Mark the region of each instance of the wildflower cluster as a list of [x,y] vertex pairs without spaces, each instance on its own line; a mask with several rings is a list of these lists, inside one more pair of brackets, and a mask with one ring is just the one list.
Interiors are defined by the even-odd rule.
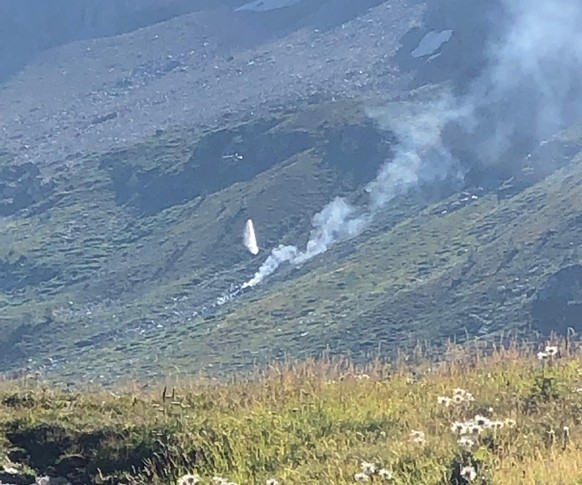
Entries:
[[509,427],[514,427],[516,423],[513,419],[507,419],[503,421],[497,420],[493,420],[481,415],[477,415],[474,417],[466,421],[457,421],[451,424],[451,429],[454,434],[466,437],[466,435],[474,436],[478,436],[483,432],[487,430],[493,430],[495,431],[500,430],[506,426]]
[[558,356],[559,350],[557,346],[546,346],[544,350],[537,353],[537,356],[538,360],[543,361],[551,360],[555,357]]
[[357,482],[369,482],[377,478],[381,481],[385,482],[389,482],[393,480],[393,475],[388,469],[380,467],[373,463],[364,461],[360,464],[361,472],[355,474],[353,479]]
[[465,405],[475,400],[472,393],[460,388],[453,389],[452,397],[443,396],[439,396],[437,399],[438,404],[443,406],[448,407],[452,405]]
[[[475,414],[472,418],[465,420],[459,420],[452,423],[450,427],[452,432],[459,437],[457,443],[461,450],[470,453],[478,443],[481,434],[488,432],[496,433],[504,428],[512,428],[516,426],[516,421],[510,418],[503,420],[492,419],[481,414]],[[458,388],[453,390],[453,398],[438,397],[438,403],[442,405],[449,406],[452,404],[467,404],[474,401],[474,396],[469,392],[463,389]],[[460,469],[459,474],[466,482],[470,482],[476,479],[477,473],[474,466],[465,462]],[[488,412],[493,414],[493,409],[489,407]],[[467,407],[463,407],[465,412]]]
[[195,485],[199,483],[200,483],[200,478],[198,475],[194,474],[186,474],[178,479],[177,483],[179,484],[177,485]]
[[[177,485],[196,485],[201,483],[201,479],[198,475],[194,474],[186,474],[178,479]],[[229,480],[229,479],[219,476],[213,476],[212,479],[212,483],[216,485],[237,485],[237,483]],[[274,478],[271,478],[265,481],[266,485],[280,485],[278,480]]]

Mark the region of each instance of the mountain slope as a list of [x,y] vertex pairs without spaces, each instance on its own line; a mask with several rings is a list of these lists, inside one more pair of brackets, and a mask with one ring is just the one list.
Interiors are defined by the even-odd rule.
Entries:
[[[330,346],[333,351],[350,351],[357,358],[381,348],[390,354],[423,339],[435,341],[532,328],[562,330],[576,321],[563,322],[570,300],[540,304],[541,294],[563,269],[580,266],[582,142],[577,130],[567,131],[529,156],[519,175],[490,193],[477,188],[434,202],[418,191],[395,200],[359,238],[345,242],[299,268],[285,267],[254,289],[211,313],[196,315],[232,284],[239,285],[250,277],[267,255],[254,259],[242,248],[241,233],[244,222],[251,215],[255,221],[263,251],[281,242],[298,242],[307,235],[312,212],[336,195],[351,194],[372,178],[389,153],[390,133],[381,131],[365,117],[358,103],[334,104],[254,125],[253,137],[270,136],[271,161],[277,160],[274,141],[281,135],[286,151],[293,146],[287,141],[300,132],[298,148],[280,156],[283,160],[263,172],[222,189],[156,210],[128,185],[118,184],[108,166],[114,157],[128,161],[145,188],[144,177],[166,181],[161,174],[176,174],[184,180],[183,190],[197,190],[195,172],[187,173],[207,137],[225,136],[229,141],[248,125],[233,127],[231,132],[166,135],[121,153],[115,152],[81,164],[85,180],[90,166],[103,187],[97,200],[90,189],[67,195],[53,188],[56,205],[25,219],[13,218],[3,236],[4,259],[18,262],[5,272],[23,286],[4,302],[4,312],[13,330],[2,337],[4,364],[18,364],[14,350],[57,376],[102,375],[106,382],[125,375],[165,375],[174,365],[186,370],[208,368],[220,372],[279,357],[315,355]],[[366,155],[369,167],[349,166],[354,154]],[[338,136],[344,141],[345,153],[326,141]],[[224,152],[245,154],[244,145],[227,145]],[[180,185],[154,201],[169,201],[179,192]],[[26,274],[45,275],[45,281],[25,281]],[[42,232],[51,227],[68,227],[56,235]],[[549,176],[539,168],[553,165],[560,168]],[[325,155],[332,146],[333,158]]]
[[0,6],[0,82],[12,76],[45,50],[81,39],[91,39],[111,36],[136,30],[186,13],[221,4],[224,6],[244,3],[227,0],[210,2],[206,0],[185,1],[181,0],[143,0],[137,1],[97,0],[57,0],[49,4],[41,0],[30,0],[26,3],[15,0],[5,0]]
[[151,343],[164,348],[164,342],[180,342],[172,347],[171,362],[191,366],[193,362],[229,366],[290,355],[303,356],[317,354],[330,345],[334,351],[349,351],[359,357],[380,347],[390,354],[419,340],[442,341],[454,335],[463,340],[468,335],[488,335],[505,331],[548,330],[566,331],[566,324],[580,330],[578,321],[561,321],[569,301],[545,304],[545,315],[553,318],[541,320],[535,305],[539,300],[540,290],[564,267],[581,268],[582,228],[580,214],[582,158],[579,154],[572,165],[512,197],[497,202],[495,194],[489,194],[452,213],[438,214],[442,206],[432,206],[385,232],[371,234],[365,239],[352,242],[351,255],[341,258],[341,248],[324,257],[301,276],[285,281],[267,283],[268,289],[257,289],[257,294],[237,303],[221,318],[189,325],[179,331],[167,330]]
[[[58,349],[49,356],[58,360],[74,349],[104,340],[109,345],[117,332],[133,332],[190,318],[193,311],[251,273],[253,262],[242,246],[241,233],[246,218],[254,217],[262,248],[268,248],[284,236],[295,240],[309,224],[314,208],[323,206],[333,195],[345,195],[372,178],[386,156],[386,136],[364,114],[360,103],[346,102],[308,108],[297,114],[279,114],[264,119],[208,131],[181,131],[164,133],[134,147],[68,162],[64,170],[58,169],[44,185],[39,174],[21,174],[3,189],[5,200],[16,190],[31,192],[30,178],[44,191],[22,202],[25,207],[8,205],[1,235],[2,246],[5,331],[1,339],[3,364],[17,365],[25,355],[33,355],[43,348]],[[6,171],[21,167],[10,157],[5,157]],[[367,165],[352,165],[353,157],[365,157]],[[328,142],[340,138],[344,147]],[[176,298],[183,303],[176,309]]]
[[[563,23],[549,49],[529,49],[530,43],[512,43],[502,21],[495,23],[499,2],[473,9],[462,0],[443,0],[437,4],[399,0],[354,2],[317,0],[264,11],[213,5],[120,35],[68,43],[45,52],[0,88],[0,174],[0,325],[0,370],[37,369],[56,379],[113,381],[130,376],[163,377],[176,368],[189,372],[206,369],[220,374],[275,358],[317,355],[329,345],[333,352],[352,352],[357,360],[377,348],[389,356],[422,338],[437,342],[472,335],[492,336],[506,330],[567,331],[580,309],[581,292],[579,188],[582,144],[579,69],[563,31],[577,33],[576,18],[552,11]],[[357,215],[357,230],[345,231],[355,219],[331,211],[323,253],[302,263],[283,264],[253,289],[244,286],[279,244],[305,248],[319,212],[338,197]],[[255,258],[242,246],[242,230],[248,217],[255,222],[261,251]],[[556,89],[547,90],[537,66],[555,69]],[[532,23],[527,9],[516,14],[516,32]],[[492,49],[492,39],[520,49]],[[574,61],[556,64],[555,49]],[[536,23],[550,14],[533,10]],[[389,202],[374,206],[384,195]]]
[[307,99],[359,97],[364,94],[394,92],[398,83],[390,57],[399,48],[399,39],[421,17],[422,7],[410,6],[403,0],[384,3],[369,11],[364,1],[346,23],[333,25],[324,30],[315,19],[311,24],[309,16],[320,10],[319,18],[335,9],[335,2],[317,0],[299,3],[295,8],[262,13],[238,12],[227,6],[206,9],[117,36],[73,42],[44,52],[17,75],[0,86],[0,111],[10,114],[0,119],[2,146],[41,166],[62,161],[67,156],[134,144],[159,130],[180,126],[218,126],[228,119],[248,119],[261,115],[273,106],[293,107]]

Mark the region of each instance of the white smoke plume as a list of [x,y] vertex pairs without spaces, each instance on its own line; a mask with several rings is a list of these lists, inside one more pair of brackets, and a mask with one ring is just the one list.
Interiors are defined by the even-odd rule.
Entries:
[[368,184],[366,190],[370,195],[370,212],[373,214],[389,203],[392,199],[424,181],[443,179],[448,176],[463,177],[457,161],[441,141],[441,134],[444,126],[450,121],[458,118],[461,111],[455,104],[455,100],[446,95],[426,105],[406,105],[399,107],[368,109],[368,116],[375,120],[382,128],[391,130],[399,141],[394,158],[381,168],[375,180]]
[[256,255],[259,253],[259,249],[255,232],[254,225],[252,219],[248,219],[245,225],[243,238],[245,247],[248,249],[251,254]]
[[383,110],[370,110],[369,115],[379,121],[385,128],[389,128],[399,136],[400,142],[394,159],[383,166],[375,180],[366,187],[370,200],[367,206],[358,209],[342,198],[337,197],[312,218],[313,227],[305,250],[301,251],[295,246],[280,246],[275,249],[251,279],[243,284],[243,288],[256,286],[275,271],[282,263],[301,264],[325,252],[334,244],[358,236],[369,224],[377,213],[396,196],[405,192],[425,178],[433,179],[441,175],[451,174],[451,169],[455,164],[455,160],[440,142],[440,133],[444,124],[452,114],[447,110],[448,102],[440,101],[419,113],[407,114],[404,110],[398,117],[386,116]]
[[467,132],[475,134],[474,154],[484,163],[494,162],[501,156],[511,154],[512,146],[528,140],[532,143],[538,143],[548,138],[564,127],[582,118],[582,37],[579,32],[582,21],[582,2],[575,0],[545,0],[541,2],[526,0],[502,0],[504,9],[503,32],[497,40],[488,44],[488,69],[475,81],[469,94],[456,103],[463,109],[457,121],[464,126]]
[[299,252],[295,246],[289,246],[279,245],[277,248],[273,249],[271,253],[256,273],[253,278],[243,284],[241,288],[253,287],[262,282],[265,278],[271,274],[283,263],[293,261],[297,256]]
[[305,251],[298,253],[292,263],[300,264],[328,250],[330,246],[338,241],[347,239],[358,235],[365,227],[368,221],[367,214],[359,214],[356,209],[341,198],[336,198],[321,211],[313,217],[313,227]]
[[565,125],[582,118],[582,37],[579,32],[582,21],[582,2],[578,0],[503,0],[504,14],[502,33],[489,47],[487,68],[475,81],[467,94],[460,98],[447,96],[411,111],[395,112],[389,108],[370,109],[368,114],[397,135],[399,144],[393,158],[383,166],[375,180],[368,185],[369,203],[361,208],[352,207],[345,199],[336,198],[313,218],[313,228],[305,250],[301,252],[296,246],[280,246],[274,250],[257,272],[243,287],[252,287],[260,283],[283,263],[300,264],[326,251],[337,242],[359,235],[378,212],[396,196],[409,190],[424,181],[463,176],[459,163],[442,142],[443,128],[450,122],[458,123],[467,136],[472,134],[476,137],[468,149],[479,163],[495,163],[517,142],[524,139],[539,143]]

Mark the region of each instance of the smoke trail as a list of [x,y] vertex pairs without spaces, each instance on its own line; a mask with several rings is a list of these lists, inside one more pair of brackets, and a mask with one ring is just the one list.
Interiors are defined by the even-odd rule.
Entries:
[[292,263],[300,264],[328,250],[330,246],[339,241],[354,237],[360,234],[367,224],[368,220],[367,214],[358,215],[358,210],[341,198],[336,198],[321,211],[313,217],[313,227],[305,251],[297,254]]
[[476,79],[466,95],[457,99],[445,95],[435,102],[402,112],[394,112],[392,107],[371,109],[369,115],[397,135],[399,142],[394,158],[383,165],[375,180],[368,185],[369,202],[364,208],[355,208],[343,199],[335,199],[313,218],[313,229],[304,252],[293,246],[280,246],[274,250],[257,272],[243,287],[251,287],[260,283],[283,263],[300,264],[324,252],[335,243],[359,235],[378,212],[395,197],[424,181],[464,176],[458,161],[441,140],[446,124],[456,124],[467,139],[465,151],[480,164],[497,163],[511,152],[512,147],[520,143],[537,144],[566,125],[582,118],[582,37],[578,34],[582,21],[582,2],[575,0],[548,0],[541,2],[526,0],[503,0],[505,15],[501,34],[488,47],[488,65],[483,74]]
[[298,247],[280,245],[275,249],[259,269],[252,279],[243,284],[243,288],[252,287],[262,282],[264,278],[273,273],[282,263],[301,264],[318,255],[323,253],[336,242],[356,236],[364,229],[368,221],[368,214],[357,215],[357,210],[342,198],[336,198],[321,211],[313,217],[313,228],[308,242],[305,251],[299,251]]
[[463,175],[458,161],[450,152],[443,142],[441,136],[444,128],[448,122],[458,118],[461,112],[454,99],[444,94],[440,99],[421,106],[409,104],[397,107],[368,109],[367,114],[378,123],[381,128],[388,129],[395,134],[399,142],[393,159],[383,165],[374,181],[367,185],[366,190],[370,195],[370,210],[373,215],[397,196],[404,193],[421,182],[442,179],[447,177],[462,178]]
[[243,284],[241,288],[253,287],[263,281],[263,279],[273,273],[282,263],[292,261],[297,257],[299,252],[297,248],[293,246],[289,246],[279,245],[277,248],[273,249],[271,253],[254,276],[253,278]]
[[582,20],[582,3],[575,0],[546,0],[542,3],[525,0],[503,0],[505,14],[503,32],[497,41],[488,43],[488,69],[473,83],[470,93],[459,102],[464,111],[457,121],[464,126],[473,146],[472,154],[484,165],[495,163],[501,158],[512,156],[516,146],[525,144],[534,145],[546,139],[565,127],[582,118],[582,38],[579,33]]
[[301,252],[296,246],[280,246],[275,249],[255,274],[252,279],[243,284],[243,288],[256,286],[275,271],[282,263],[301,264],[325,252],[334,244],[358,236],[370,223],[378,212],[396,196],[405,192],[425,178],[434,179],[438,177],[450,175],[452,167],[456,165],[456,161],[440,141],[440,134],[444,125],[452,115],[448,100],[444,99],[419,112],[407,113],[405,109],[396,117],[392,111],[389,117],[383,109],[370,110],[368,114],[384,127],[392,130],[399,138],[400,142],[393,160],[383,166],[375,180],[366,187],[369,197],[368,205],[360,208],[354,207],[342,198],[336,198],[313,217],[311,234],[305,250]]

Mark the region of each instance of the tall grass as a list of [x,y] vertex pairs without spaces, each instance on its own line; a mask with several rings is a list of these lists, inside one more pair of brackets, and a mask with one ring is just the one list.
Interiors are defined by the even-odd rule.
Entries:
[[86,483],[128,483],[171,484],[187,473],[198,476],[201,483],[212,483],[212,477],[221,477],[238,484],[266,483],[270,478],[281,484],[346,484],[361,481],[407,484],[582,484],[582,352],[573,342],[555,341],[545,353],[515,344],[493,347],[488,353],[452,346],[442,354],[439,364],[422,357],[422,351],[392,363],[377,361],[359,367],[344,359],[330,358],[274,365],[225,384],[203,379],[175,382],[143,389],[129,386],[115,391],[64,392],[29,383],[5,383],[0,392],[2,403],[0,410],[0,447],[7,451],[16,446],[26,451],[21,460],[41,474],[48,469],[39,448],[56,449],[55,463],[70,455],[86,457],[83,471]]

